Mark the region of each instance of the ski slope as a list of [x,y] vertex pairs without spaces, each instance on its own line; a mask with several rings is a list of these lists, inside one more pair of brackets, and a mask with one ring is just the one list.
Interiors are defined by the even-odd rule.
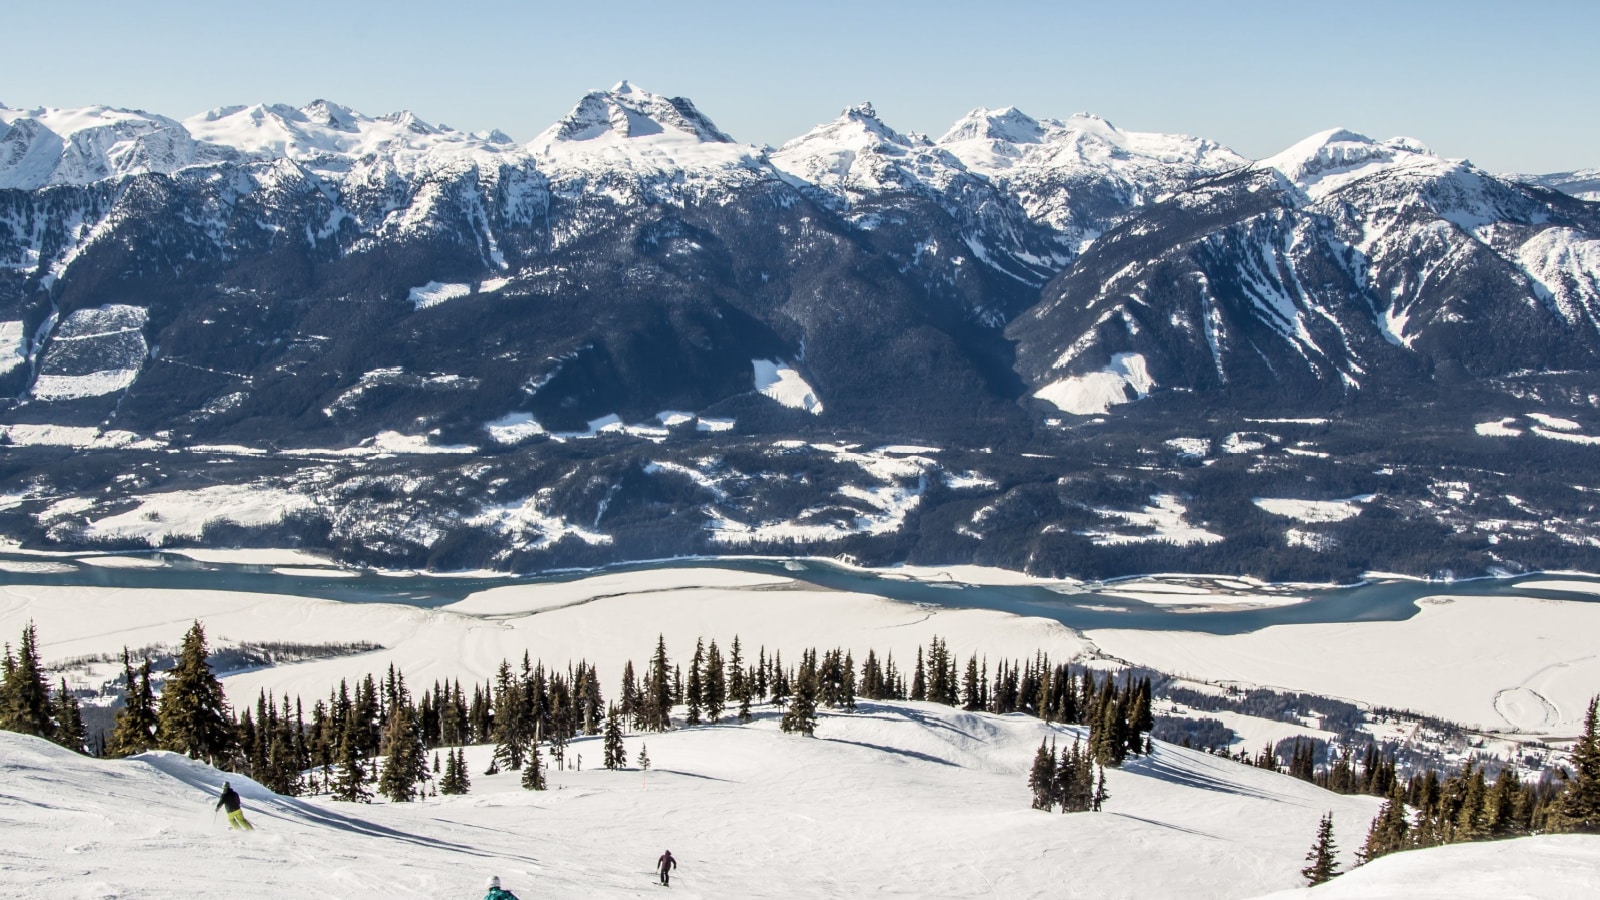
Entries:
[[[777,898],[898,897],[1244,897],[1292,886],[1320,814],[1332,809],[1340,834],[1362,832],[1379,805],[1372,798],[1339,797],[1293,779],[1162,744],[1151,759],[1109,773],[1108,811],[1067,815],[1030,810],[1025,774],[1041,736],[1074,734],[1025,716],[973,714],[931,704],[865,704],[856,714],[823,715],[815,739],[781,734],[774,710],[747,726],[703,727],[627,738],[630,762],[647,742],[652,770],[598,770],[599,738],[579,740],[567,752],[585,756],[584,770],[550,771],[548,792],[523,791],[514,772],[484,777],[489,747],[468,749],[474,780],[470,795],[405,804],[355,804],[277,797],[252,782],[167,753],[106,762],[77,756],[35,739],[0,733],[0,829],[11,852],[0,870],[0,895],[42,897],[472,897],[491,873],[524,898],[650,896],[652,862],[667,848],[681,861],[672,888],[679,897]],[[241,793],[253,833],[230,833],[212,810],[224,777]]]

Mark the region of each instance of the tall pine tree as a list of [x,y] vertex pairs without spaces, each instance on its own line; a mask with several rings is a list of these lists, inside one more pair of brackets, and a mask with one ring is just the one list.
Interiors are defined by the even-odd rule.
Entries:
[[1300,871],[1306,879],[1309,887],[1327,882],[1339,874],[1336,859],[1337,848],[1334,840],[1332,815],[1330,811],[1321,818],[1315,842],[1306,857],[1308,865]]
[[162,748],[183,754],[225,768],[236,748],[236,735],[222,686],[210,669],[204,627],[196,620],[184,637],[177,664],[169,674],[160,698],[159,731]]

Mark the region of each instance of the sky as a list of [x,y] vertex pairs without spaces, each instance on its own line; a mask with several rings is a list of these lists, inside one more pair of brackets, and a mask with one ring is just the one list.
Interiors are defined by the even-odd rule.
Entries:
[[374,115],[408,108],[426,120],[466,130],[498,129],[526,142],[567,112],[584,93],[627,79],[647,91],[689,98],[727,133],[744,142],[778,145],[868,100],[891,127],[937,135],[972,108],[1015,106],[1041,119],[1093,111],[1125,129],[1193,134],[1220,142],[1253,159],[1270,155],[1317,131],[1343,126],[1378,138],[1405,135],[1494,171],[1551,172],[1600,166],[1600,1],[1526,0],[1522,3],[1427,0],[1189,3],[1148,0],[1114,2],[830,0],[783,4],[700,0],[552,4],[538,0],[320,0],[285,0],[249,7],[194,0],[79,0],[73,3],[8,4],[0,63],[0,103],[14,107],[108,105],[143,109],[179,118],[228,104],[333,100]]

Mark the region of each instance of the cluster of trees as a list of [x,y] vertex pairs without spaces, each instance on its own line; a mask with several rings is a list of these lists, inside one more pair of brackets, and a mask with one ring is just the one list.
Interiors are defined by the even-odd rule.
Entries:
[[1104,766],[1097,764],[1091,751],[1082,747],[1080,741],[1075,738],[1070,748],[1062,747],[1058,756],[1053,738],[1048,744],[1042,739],[1029,775],[1029,786],[1033,796],[1032,808],[1048,812],[1058,805],[1062,813],[1089,811],[1100,811],[1105,800],[1110,799],[1106,789]]
[[[1296,746],[1289,773],[1343,793],[1365,792],[1387,797],[1370,826],[1358,858],[1361,864],[1392,853],[1447,844],[1507,838],[1537,833],[1570,832],[1600,834],[1600,725],[1597,721],[1598,697],[1588,705],[1583,731],[1571,754],[1571,771],[1560,770],[1557,780],[1524,781],[1511,765],[1503,766],[1491,782],[1485,767],[1470,759],[1461,770],[1446,776],[1431,767],[1403,781],[1396,777],[1392,757],[1386,761],[1370,748],[1359,778],[1352,770],[1348,752],[1327,769],[1306,777],[1311,754]],[[1338,876],[1331,815],[1324,817],[1302,873],[1312,886]]]
[[1489,840],[1541,832],[1600,833],[1600,734],[1597,730],[1597,704],[1592,699],[1587,711],[1583,732],[1573,750],[1570,772],[1563,770],[1558,781],[1523,781],[1511,766],[1503,767],[1491,782],[1482,766],[1469,761],[1463,770],[1443,779],[1435,769],[1412,776],[1408,784],[1395,784],[1370,828],[1360,855],[1363,861],[1408,849],[1479,840]]
[[3,667],[0,671],[0,728],[48,739],[78,752],[86,752],[86,737],[79,704],[63,679],[53,697],[44,675],[39,659],[35,626],[30,622],[23,630],[18,651],[14,656],[9,642],[5,645]]

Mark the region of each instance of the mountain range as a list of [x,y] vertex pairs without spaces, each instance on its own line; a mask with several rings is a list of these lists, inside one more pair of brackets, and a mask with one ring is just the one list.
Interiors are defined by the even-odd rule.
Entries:
[[311,546],[366,565],[530,570],[712,552],[815,553],[874,563],[976,561],[1045,574],[1096,577],[1170,569],[1340,580],[1374,569],[1442,576],[1600,563],[1593,466],[1600,430],[1600,215],[1594,172],[1498,176],[1404,138],[1378,140],[1336,128],[1254,162],[1203,138],[1124,131],[1094,115],[1037,120],[1014,108],[973,110],[938,138],[893,130],[865,103],[776,148],[737,143],[692,104],[623,84],[584,96],[568,115],[524,146],[498,132],[460,133],[402,113],[374,118],[333,103],[227,107],[182,120],[115,108],[0,110],[0,396],[1,531],[26,548],[154,547],[193,543]]

